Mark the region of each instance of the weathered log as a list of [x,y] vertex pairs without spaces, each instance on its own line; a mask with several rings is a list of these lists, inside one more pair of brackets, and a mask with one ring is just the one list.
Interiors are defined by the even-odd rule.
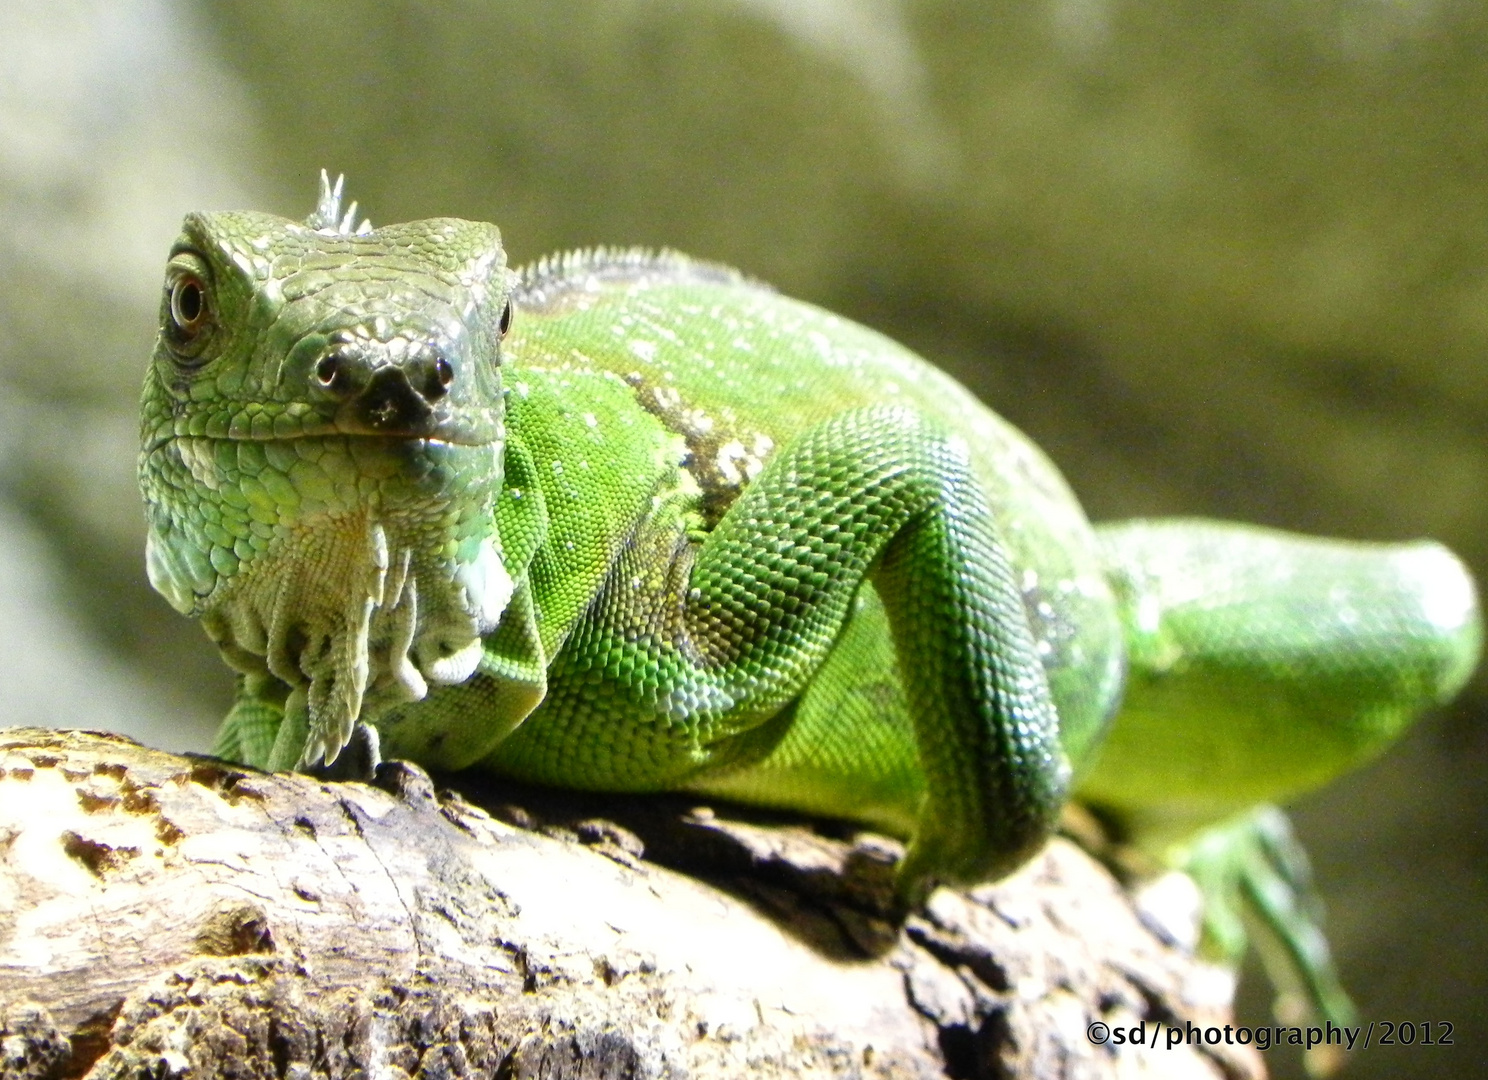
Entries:
[[[1022,872],[965,893],[942,889],[902,924],[884,915],[894,842],[681,799],[599,798],[458,778],[464,794],[438,788],[423,771],[399,762],[381,766],[376,786],[264,774],[209,759],[171,755],[104,733],[0,730],[0,1078],[326,1077],[1124,1077],[1261,1077],[1259,1056],[1239,1046],[1155,1046],[1156,1024],[1214,1026],[1230,1022],[1224,982],[1148,927],[1114,877],[1071,842],[1057,838]],[[1148,1045],[1095,1045],[1086,1034],[1094,1021],[1125,1029],[1146,1021]]]

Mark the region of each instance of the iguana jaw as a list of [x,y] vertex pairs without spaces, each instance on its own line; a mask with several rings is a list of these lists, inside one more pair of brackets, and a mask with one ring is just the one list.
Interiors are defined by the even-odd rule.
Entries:
[[175,437],[152,450],[142,475],[156,479],[147,554],[151,583],[179,609],[197,615],[229,664],[249,678],[273,680],[287,688],[286,714],[301,710],[310,735],[299,765],[335,758],[357,719],[370,719],[394,705],[423,698],[431,683],[458,683],[468,678],[481,658],[480,637],[497,626],[513,592],[491,511],[501,485],[503,443],[462,446],[434,441],[338,435],[267,441]]

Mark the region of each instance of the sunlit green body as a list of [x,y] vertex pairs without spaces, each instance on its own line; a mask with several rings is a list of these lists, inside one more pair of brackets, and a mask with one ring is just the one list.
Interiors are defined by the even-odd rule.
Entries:
[[[533,571],[546,656],[571,634],[572,620],[607,580],[624,590],[627,581],[674,565],[676,549],[710,533],[776,453],[835,417],[887,405],[928,417],[967,441],[972,470],[1014,566],[1060,719],[1063,745],[1072,758],[1082,759],[1103,731],[1118,699],[1122,669],[1120,629],[1093,535],[1061,478],[1039,451],[947,377],[878,334],[729,275],[683,262],[602,255],[576,258],[529,273],[519,287],[515,325],[507,341],[509,438],[532,454],[549,516],[549,543]],[[599,787],[716,789],[757,801],[872,819],[903,833],[913,832],[924,788],[884,612],[871,572],[806,653],[800,674],[774,693],[766,714],[790,708],[790,727],[760,716],[764,737],[751,730],[623,771],[590,749],[624,736],[578,730],[558,683],[573,666],[575,650],[556,654],[546,700],[488,761],[500,770],[553,782]],[[617,477],[631,478],[630,501],[596,529],[595,510],[616,506]],[[886,725],[882,753],[863,753],[863,740],[874,722]],[[402,714],[384,727],[393,750],[401,750]],[[457,716],[466,687],[439,690]],[[676,586],[648,581],[648,593]],[[612,714],[591,721],[613,729]]]
[[[359,719],[377,727],[385,752],[448,768],[478,766],[545,783],[628,791],[689,790],[870,822],[913,840],[901,878],[909,895],[934,880],[971,881],[1015,867],[1047,834],[1072,786],[1145,828],[1178,819],[1187,829],[1314,785],[1383,747],[1422,709],[1453,694],[1474,666],[1482,634],[1472,584],[1456,559],[1436,545],[1364,548],[1194,521],[1091,527],[1053,466],[1022,436],[943,374],[885,337],[722,270],[675,256],[580,253],[509,274],[494,227],[444,220],[354,232],[330,192],[305,226],[259,214],[192,215],[168,270],[162,336],[144,391],[141,478],[151,516],[151,579],[182,611],[201,616],[241,682],[218,752],[272,769],[333,760]],[[1097,752],[1114,716],[1109,756]]]

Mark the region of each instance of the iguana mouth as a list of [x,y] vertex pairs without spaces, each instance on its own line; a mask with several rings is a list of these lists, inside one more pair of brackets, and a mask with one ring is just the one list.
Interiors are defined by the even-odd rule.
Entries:
[[285,436],[197,436],[175,433],[158,436],[144,444],[143,452],[148,456],[172,444],[188,440],[207,442],[271,444],[343,438],[349,442],[393,446],[400,444],[414,445],[430,449],[443,448],[472,449],[502,444],[504,440],[500,435],[486,439],[471,439],[451,437],[443,433],[432,436],[407,435],[398,433],[346,431],[335,427],[328,427],[323,430],[310,430]]
[[176,417],[170,432],[156,434],[144,443],[145,454],[152,453],[174,441],[184,439],[205,439],[214,441],[268,443],[339,437],[387,444],[414,443],[436,446],[475,448],[499,444],[504,441],[504,423],[493,417],[448,417],[418,426],[373,425],[354,416],[327,418],[315,412],[312,417],[296,416],[289,409],[280,414],[288,419],[276,420],[270,413],[258,413],[266,419],[256,422],[254,417],[213,423],[213,416],[204,424],[190,416]]

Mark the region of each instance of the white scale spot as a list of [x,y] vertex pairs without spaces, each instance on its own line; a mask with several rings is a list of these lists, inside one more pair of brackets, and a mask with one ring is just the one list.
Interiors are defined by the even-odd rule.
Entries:
[[1344,626],[1352,629],[1361,623],[1360,615],[1350,602],[1351,598],[1351,591],[1345,586],[1333,586],[1329,591],[1328,597],[1329,603],[1335,607],[1338,620]]
[[729,484],[738,485],[746,479],[753,481],[763,468],[764,460],[774,447],[773,440],[761,433],[755,435],[752,448],[747,449],[740,440],[732,440],[720,447],[715,460],[716,468]]
[[582,413],[582,418],[587,427],[592,428],[597,427],[598,423],[596,416],[591,413]]
[[1149,594],[1141,597],[1137,605],[1136,618],[1138,629],[1147,634],[1156,634],[1160,628],[1161,620],[1161,609],[1158,597]]
[[716,457],[716,466],[727,482],[732,485],[737,485],[742,482],[743,474],[735,464],[739,459],[744,458],[746,453],[742,443],[734,439],[720,447]]

